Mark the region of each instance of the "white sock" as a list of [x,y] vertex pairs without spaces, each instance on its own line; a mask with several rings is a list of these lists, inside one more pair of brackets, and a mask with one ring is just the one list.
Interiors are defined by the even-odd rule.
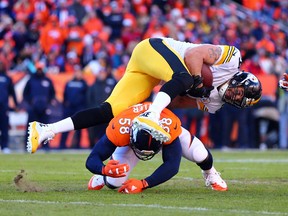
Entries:
[[69,116],[68,118],[62,120],[48,125],[52,126],[52,130],[55,134],[60,133],[66,132],[74,130],[74,125],[72,120]]
[[213,165],[212,168],[208,170],[203,171],[207,174],[212,173],[216,173],[217,172],[215,168],[214,167]]
[[151,105],[150,106],[149,111],[153,112],[159,115],[160,118],[160,114],[163,110],[165,108],[170,104],[171,100],[170,96],[167,94],[163,92],[159,92],[154,99]]

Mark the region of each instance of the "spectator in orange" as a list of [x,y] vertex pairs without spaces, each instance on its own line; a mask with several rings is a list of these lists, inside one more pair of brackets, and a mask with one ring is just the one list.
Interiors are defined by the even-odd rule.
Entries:
[[86,33],[91,34],[94,32],[101,32],[103,28],[103,23],[101,19],[97,17],[96,11],[92,10],[88,12],[86,17],[84,18],[83,23],[83,27]]
[[70,16],[68,19],[67,28],[67,33],[66,31],[67,37],[66,36],[67,48],[67,52],[71,51],[75,51],[78,56],[82,56],[83,52],[84,44],[83,39],[85,35],[83,28],[78,25],[77,22],[76,18],[74,16]]
[[256,75],[256,76],[265,74],[265,73],[261,67],[259,63],[260,62],[259,57],[256,53],[252,58],[249,58],[244,61],[241,67],[241,69],[248,71],[249,71],[255,75]]
[[7,32],[4,36],[3,40],[0,41],[0,59],[4,67],[9,70],[13,65],[13,61],[16,54],[15,51],[15,42],[13,39],[13,33],[11,32]]
[[152,19],[149,27],[143,37],[143,39],[157,37],[163,37],[168,36],[169,30],[165,25],[165,24],[161,22],[158,18],[155,17],[153,21]]
[[8,45],[13,48],[14,48],[15,44],[15,41],[13,40],[13,36],[12,32],[8,32],[3,36],[5,37],[1,40],[0,41],[0,47],[3,47],[4,45]]
[[48,22],[43,28],[40,33],[40,44],[45,54],[48,54],[52,46],[57,46],[61,47],[64,45],[65,35],[64,31],[63,30],[59,25],[58,21],[58,17],[55,15],[51,15]]
[[136,18],[134,14],[131,13],[131,4],[127,1],[125,1],[123,5],[123,10],[122,8],[123,14],[124,21],[125,20],[129,20],[131,23],[133,28],[136,28],[137,26]]
[[139,0],[135,1],[135,0],[131,2],[133,3],[131,3],[133,8],[136,12],[138,14],[142,9],[143,11],[143,6],[146,7],[146,8],[151,6],[152,2],[152,0]]
[[252,0],[254,1],[248,0],[242,0],[242,2],[243,6],[255,11],[259,11],[260,10],[264,7],[265,3],[265,0]]
[[93,42],[93,49],[94,53],[98,53],[101,50],[105,49],[110,46],[111,46],[109,42],[108,41],[110,34],[107,30],[107,32],[105,31],[101,31],[103,32],[93,32],[92,36]]
[[265,51],[269,52],[271,54],[275,53],[275,45],[273,41],[271,40],[269,35],[268,34],[264,34],[263,40],[262,38],[258,43],[257,41],[256,48],[258,50],[262,48],[266,50]]
[[41,16],[42,21],[46,21],[48,19],[49,15],[49,9],[47,5],[46,0],[34,0],[34,3],[32,0],[33,4],[32,2],[34,8],[34,12],[35,16],[37,14],[40,18]]
[[137,28],[138,26],[139,30],[143,32],[147,26],[150,20],[150,17],[149,16],[147,7],[143,5],[142,5],[136,10],[138,11],[137,14],[136,18],[137,24]]
[[270,36],[270,34],[272,30],[270,26],[266,23],[262,23],[261,29],[262,27],[263,31],[263,34],[264,32],[262,39],[257,42],[256,47],[257,50],[262,49],[266,50],[264,51],[271,53],[269,54],[274,54],[275,52],[275,45]]
[[31,19],[33,15],[34,10],[33,6],[32,1],[26,0],[18,0],[20,1],[16,1],[15,5],[13,7],[13,11],[15,15],[15,19],[18,21],[22,21],[28,24]]
[[74,73],[74,66],[78,64],[79,64],[79,57],[78,57],[76,52],[75,51],[72,51],[68,52],[66,56],[65,67],[65,73],[72,74]]

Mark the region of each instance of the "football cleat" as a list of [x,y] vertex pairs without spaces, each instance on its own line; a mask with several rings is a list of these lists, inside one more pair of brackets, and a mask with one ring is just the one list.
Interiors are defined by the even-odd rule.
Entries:
[[164,142],[168,142],[171,138],[170,134],[163,129],[159,123],[158,124],[159,119],[155,113],[148,111],[147,111],[134,118],[132,122],[134,128],[143,129],[144,129],[149,132],[154,139],[158,141]]
[[93,175],[89,181],[88,184],[88,190],[100,190],[105,186],[104,179],[102,175]]
[[34,121],[35,122],[30,122],[28,128],[28,135],[27,146],[27,150],[29,153],[33,153],[37,151],[39,145],[43,143],[43,144],[47,144],[46,143],[54,138],[55,134],[52,130],[50,125],[41,123]]
[[205,181],[205,184],[208,188],[210,186],[213,190],[220,191],[227,191],[228,189],[226,182],[221,178],[220,173],[215,170],[216,171],[214,171],[210,173],[205,173],[203,170],[202,173],[203,177]]

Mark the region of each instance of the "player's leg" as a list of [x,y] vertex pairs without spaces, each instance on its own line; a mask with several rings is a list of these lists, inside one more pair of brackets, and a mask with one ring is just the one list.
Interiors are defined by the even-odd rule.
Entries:
[[70,131],[85,128],[91,127],[95,125],[109,122],[113,118],[112,109],[109,103],[106,102],[94,108],[88,109],[78,112],[72,116],[51,124],[45,124],[40,122],[32,121],[34,122],[29,122],[28,131],[27,150],[29,153],[33,153],[37,151],[38,146],[41,144],[45,144],[54,138],[56,134]]
[[99,106],[81,111],[76,113],[70,117],[54,123],[50,124],[45,124],[38,122],[29,122],[28,132],[27,151],[31,153],[35,152],[40,144],[44,142],[44,144],[48,141],[54,138],[56,134],[90,127],[104,123],[107,123],[115,116],[132,105],[134,105],[143,101],[149,97],[154,88],[160,81],[146,74],[134,72],[130,70],[123,77],[117,84],[111,94],[109,98],[103,103]]
[[203,177],[205,181],[206,186],[211,186],[212,190],[223,191],[229,190],[226,183],[221,177],[219,172],[214,168],[213,163],[213,157],[209,150],[205,148],[204,144],[196,137],[191,135],[186,129],[182,128],[182,133],[180,136],[180,140],[182,148],[182,156],[189,160],[196,163],[202,170]]
[[[27,143],[27,151],[33,153],[37,150],[39,144],[51,140],[58,133],[59,133],[86,128],[98,125],[98,124],[107,123],[115,116],[132,105],[142,102],[148,98],[152,92],[154,87],[159,84],[160,80],[154,77],[149,74],[145,73],[145,69],[150,69],[142,66],[147,63],[139,60],[137,56],[133,54],[128,64],[125,74],[115,87],[107,100],[99,106],[78,112],[72,116],[52,124],[45,124],[37,122],[32,122],[29,124],[28,131],[29,135]],[[156,124],[156,129],[165,134],[168,133]],[[135,50],[139,50],[136,47]]]
[[193,79],[179,54],[174,51],[164,40],[157,38],[154,38],[145,40],[138,44],[132,56],[133,59],[132,64],[137,63],[139,70],[153,77],[166,82],[161,88],[159,93],[156,96],[152,104],[148,110],[134,119],[133,124],[137,127],[146,128],[150,131],[152,136],[157,140],[164,141],[168,141],[170,137],[169,133],[165,132],[159,125],[159,117],[163,109],[169,105],[172,99],[193,85]]
[[135,155],[132,149],[128,146],[124,147],[118,147],[114,152],[111,157],[111,159],[116,160],[118,160],[120,164],[125,163],[129,164],[129,171],[128,171],[126,176],[124,177],[119,178],[115,178],[99,175],[93,175],[90,180],[88,184],[88,190],[98,190],[102,189],[104,185],[105,185],[111,189],[115,189],[121,186],[128,178],[131,172],[138,162],[139,160]]

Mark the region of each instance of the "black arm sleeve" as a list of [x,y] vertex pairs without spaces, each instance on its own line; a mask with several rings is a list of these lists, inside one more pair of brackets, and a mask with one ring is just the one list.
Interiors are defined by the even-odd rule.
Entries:
[[86,161],[86,168],[91,172],[95,174],[102,174],[102,167],[104,166],[103,161],[104,161],[110,157],[113,153],[115,151],[116,147],[107,137],[105,134],[95,145],[92,150]]
[[149,188],[153,187],[162,183],[170,179],[178,173],[181,159],[182,155],[182,151],[180,141],[178,137],[177,139],[173,141],[170,145],[167,145],[163,146],[162,151],[163,164],[156,169],[149,177],[145,178],[149,186],[147,187]]

